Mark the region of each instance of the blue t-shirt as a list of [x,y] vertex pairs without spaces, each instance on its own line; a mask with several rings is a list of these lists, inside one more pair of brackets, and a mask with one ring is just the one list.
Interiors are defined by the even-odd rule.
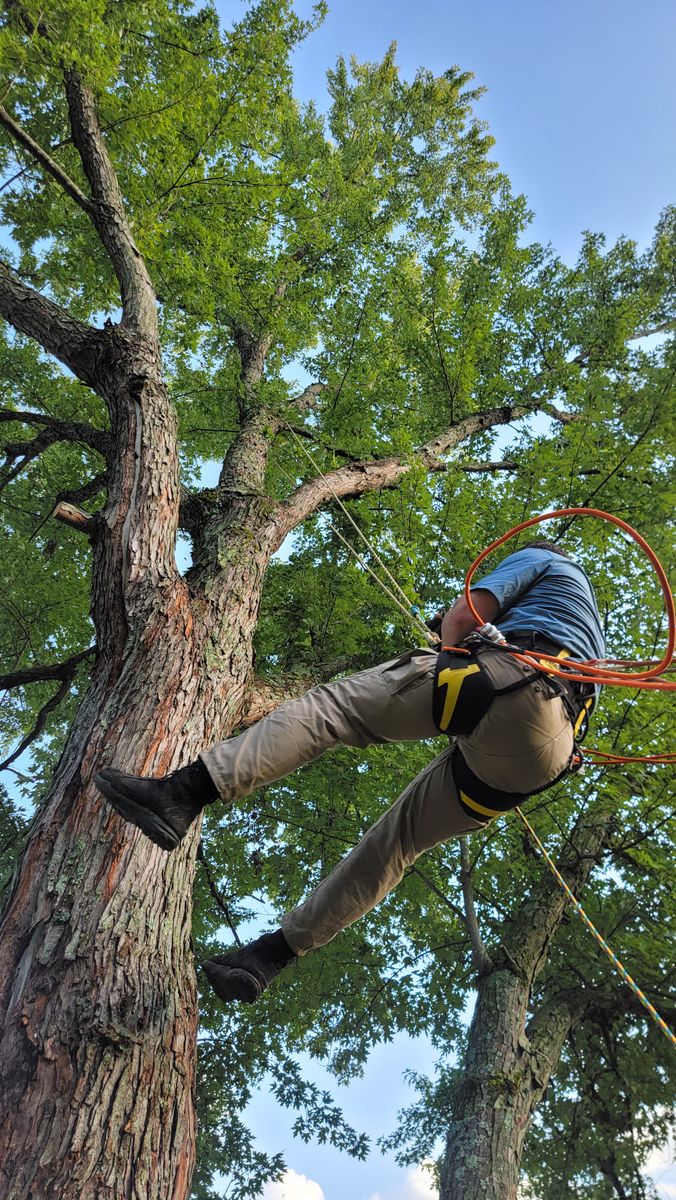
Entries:
[[546,549],[527,548],[509,555],[489,574],[471,586],[490,591],[500,606],[494,622],[509,640],[509,634],[538,632],[570,651],[574,659],[597,659],[605,657],[605,641],[599,613],[591,584],[584,570],[573,561]]

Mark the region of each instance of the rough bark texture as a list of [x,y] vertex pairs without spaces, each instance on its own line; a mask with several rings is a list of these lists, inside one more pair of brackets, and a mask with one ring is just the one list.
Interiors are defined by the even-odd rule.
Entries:
[[[599,999],[580,990],[563,992],[529,1020],[533,982],[545,963],[548,947],[566,909],[564,897],[555,880],[548,873],[539,889],[523,903],[502,946],[492,953],[492,966],[479,978],[476,1002],[460,1084],[457,1089],[443,1163],[440,1200],[516,1200],[521,1157],[528,1124],[546,1088],[569,1030]],[[558,866],[573,892],[581,892],[603,845],[610,819],[608,810],[601,805],[581,819],[570,840],[570,848]]]
[[186,1199],[194,1158],[194,1065],[197,1019],[195,979],[190,945],[191,891],[197,831],[179,851],[168,856],[117,817],[91,784],[94,772],[109,763],[143,775],[162,775],[196,757],[198,751],[229,733],[249,698],[253,636],[264,573],[276,536],[269,503],[254,494],[225,495],[202,524],[203,549],[211,551],[195,568],[201,587],[193,592],[177,573],[174,557],[179,495],[175,418],[162,383],[158,349],[152,341],[117,326],[101,334],[95,372],[97,388],[108,403],[112,427],[108,465],[109,503],[94,524],[92,606],[98,649],[90,684],[17,873],[0,927],[0,1079],[0,1193],[9,1200],[59,1196],[59,1200]]
[[187,587],[179,581],[159,595],[141,628],[134,627],[118,664],[99,657],[88,693],[61,760],[52,789],[40,813],[4,917],[0,947],[0,1010],[2,1014],[0,1135],[1,1193],[12,1200],[49,1195],[97,1200],[136,1196],[181,1199],[187,1195],[194,1156],[194,1054],[197,1020],[194,972],[190,947],[191,885],[197,833],[178,851],[168,856],[124,823],[102,801],[91,782],[94,771],[108,762],[142,774],[162,775],[195,757],[199,749],[230,732],[244,698],[251,663],[246,644],[255,592],[248,589],[257,573],[240,561],[230,590],[242,598],[228,607],[233,635],[228,641],[213,609],[200,613],[197,621]]

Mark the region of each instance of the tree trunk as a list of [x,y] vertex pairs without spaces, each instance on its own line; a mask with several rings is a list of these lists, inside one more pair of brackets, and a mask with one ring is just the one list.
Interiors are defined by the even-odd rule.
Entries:
[[220,641],[218,671],[212,653],[219,631],[211,608],[195,623],[188,588],[181,582],[153,615],[114,682],[109,664],[100,658],[21,863],[0,931],[0,1071],[3,1084],[0,1111],[0,1175],[6,1200],[58,1196],[60,1200],[183,1199],[188,1195],[194,1155],[194,1061],[198,1013],[190,942],[192,877],[198,834],[197,829],[180,849],[168,855],[119,818],[94,789],[91,776],[103,765],[113,764],[143,775],[165,775],[232,730],[244,701],[251,663],[252,596],[244,581],[248,573],[240,560],[230,590],[240,597],[229,609],[232,634],[228,645]]
[[159,363],[151,347],[117,329],[110,333],[114,353],[99,369],[100,389],[108,394],[116,449],[108,508],[95,519],[92,605],[99,650],[88,688],[17,871],[0,926],[0,1192],[4,1200],[123,1200],[187,1200],[195,1147],[194,1083],[197,1021],[196,984],[190,944],[192,884],[198,827],[177,851],[167,855],[114,813],[92,784],[94,772],[109,764],[143,776],[164,776],[228,734],[238,722],[251,680],[252,644],[264,573],[277,534],[259,497],[235,497],[214,515],[212,575],[203,563],[198,593],[177,575],[173,554],[178,505],[175,420],[159,379]]
[[442,1175],[441,1200],[515,1200],[523,1141],[531,1111],[532,1086],[524,1036],[529,987],[506,962],[480,981],[461,1083],[456,1094]]
[[[537,889],[523,902],[503,944],[491,954],[491,967],[480,976],[461,1079],[456,1091],[442,1168],[440,1200],[516,1200],[522,1152],[528,1125],[556,1067],[566,1035],[586,1012],[593,1009],[598,997],[581,989],[567,989],[555,995],[528,1020],[533,982],[546,963],[548,948],[566,909],[563,893],[548,872]],[[568,848],[559,868],[572,890],[581,893],[601,849],[610,823],[609,811],[602,801],[585,813],[568,840]]]

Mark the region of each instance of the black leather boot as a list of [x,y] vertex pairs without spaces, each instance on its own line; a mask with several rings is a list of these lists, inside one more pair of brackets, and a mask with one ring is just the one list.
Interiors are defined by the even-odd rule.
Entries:
[[250,1003],[255,1002],[279,972],[297,957],[288,945],[281,930],[265,934],[249,945],[205,961],[201,964],[212,988],[222,1001],[229,1002],[234,1000]]
[[199,760],[161,779],[148,779],[126,774],[114,768],[106,768],[93,777],[96,786],[121,816],[141,829],[148,838],[169,852],[177,847],[204,806],[219,797],[216,788],[205,766]]

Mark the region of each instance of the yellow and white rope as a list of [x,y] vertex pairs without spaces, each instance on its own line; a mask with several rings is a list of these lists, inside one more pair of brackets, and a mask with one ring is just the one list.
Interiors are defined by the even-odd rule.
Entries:
[[621,977],[639,999],[666,1038],[676,1047],[676,1036],[638,986],[593,924],[563,878],[555,864],[520,808],[516,807],[515,811],[527,830],[532,840],[544,858],[567,898],[580,918],[590,931]]

